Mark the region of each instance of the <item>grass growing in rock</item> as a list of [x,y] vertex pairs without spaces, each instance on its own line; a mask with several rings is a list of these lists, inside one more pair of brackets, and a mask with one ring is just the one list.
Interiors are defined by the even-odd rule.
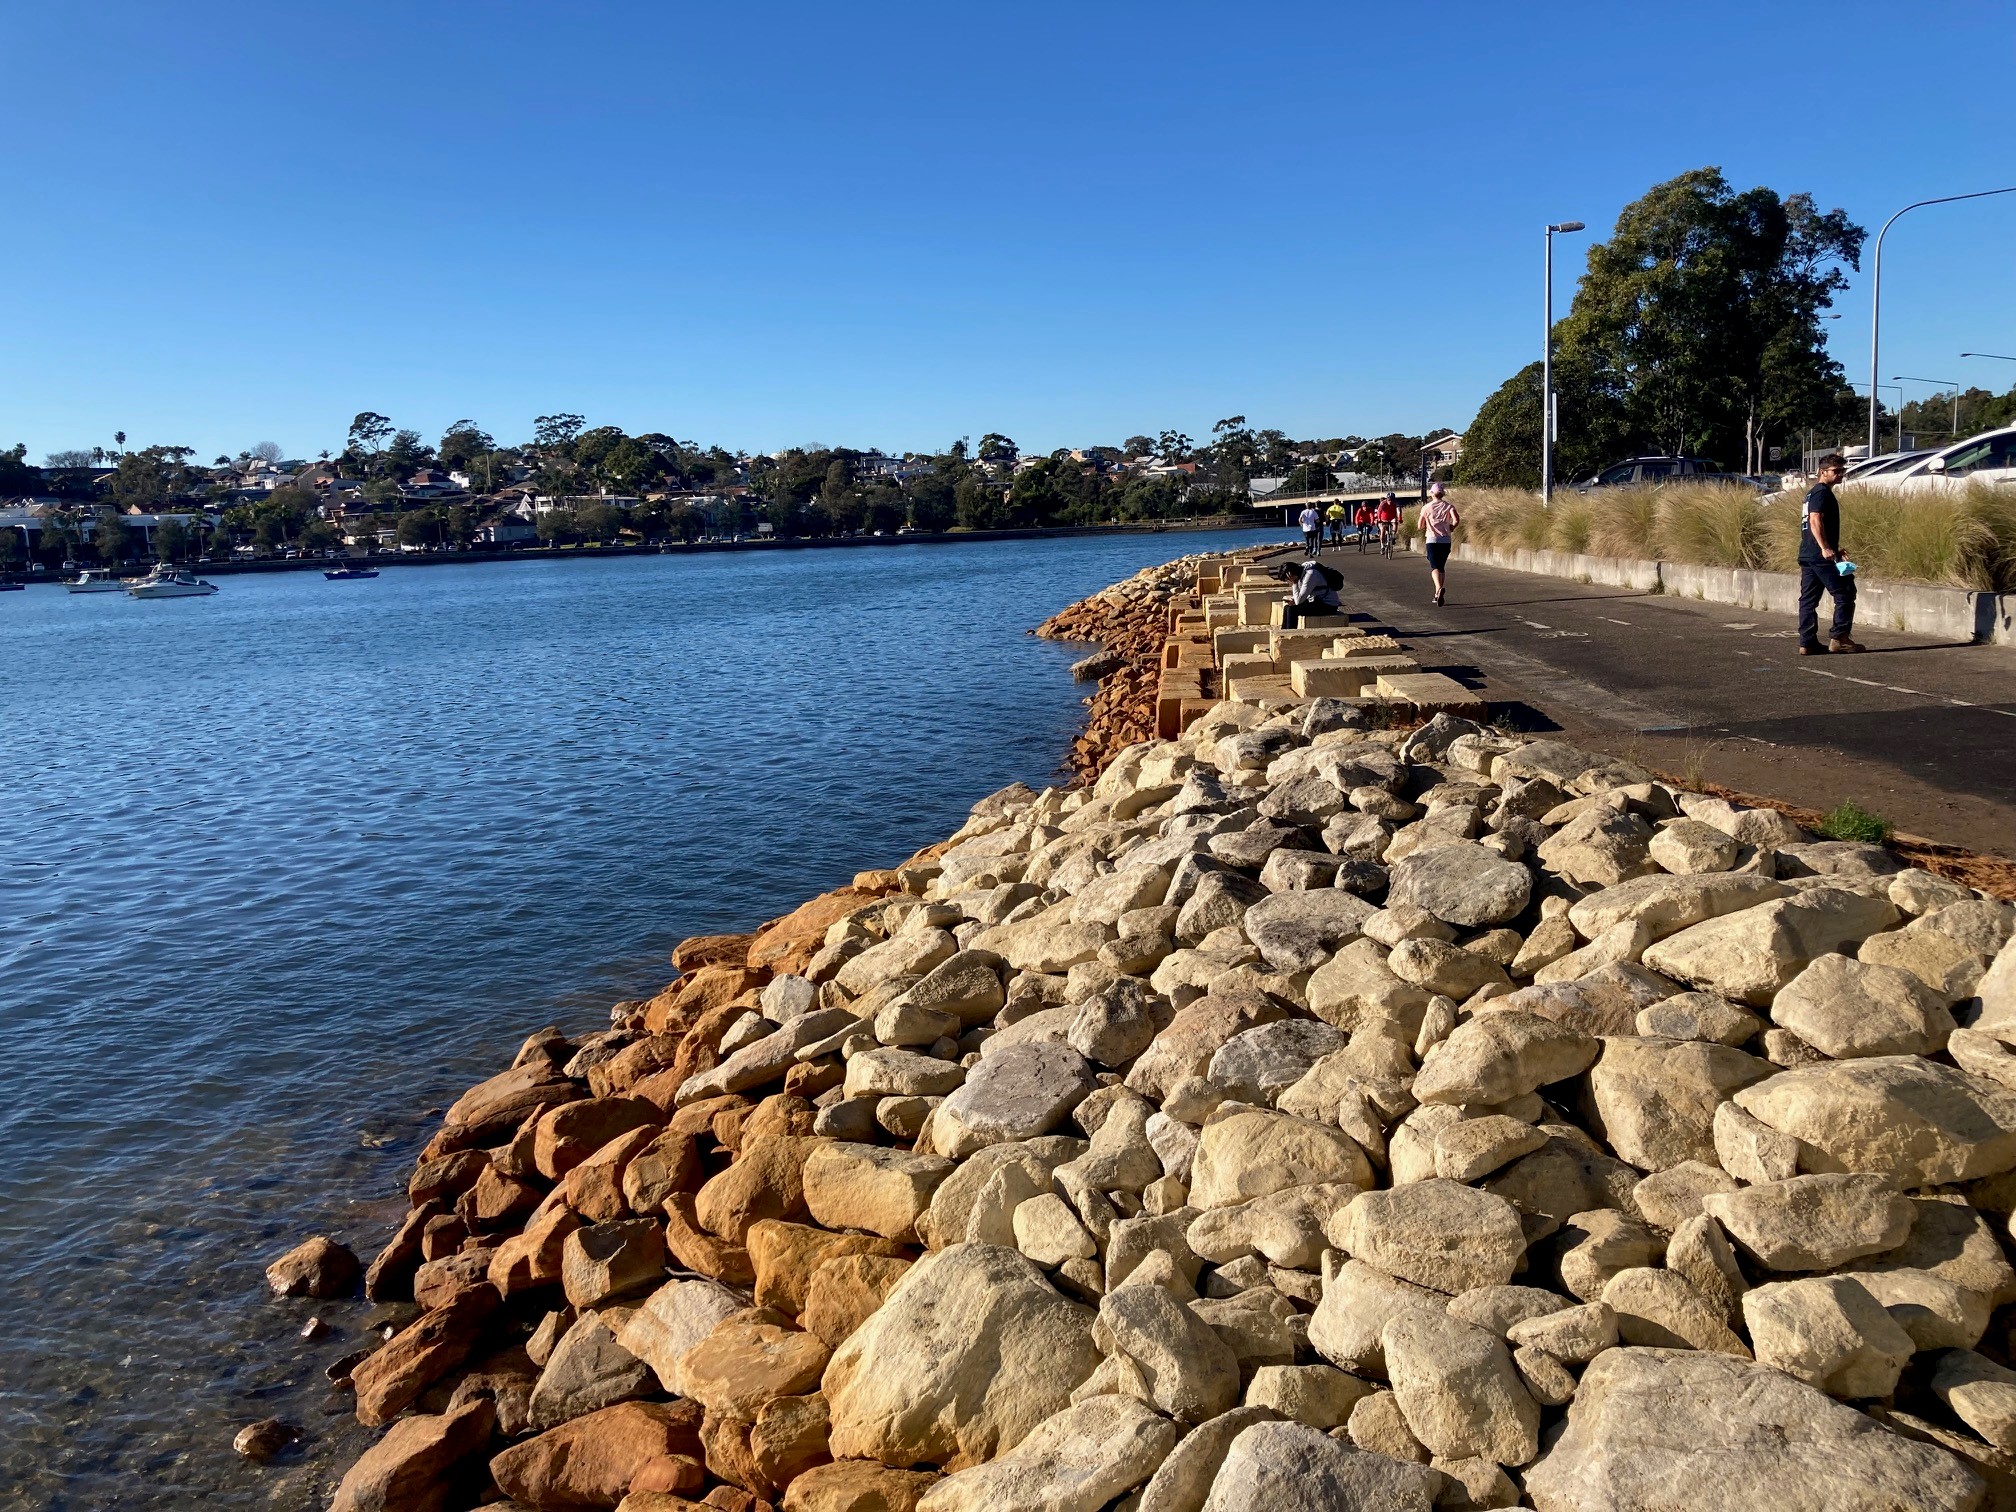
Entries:
[[1868,811],[1851,799],[1845,800],[1823,817],[1817,827],[1817,832],[1832,840],[1868,843],[1881,843],[1890,837],[1893,827],[1889,821]]
[[[1456,489],[1451,494],[1465,520],[1458,538],[1498,549],[1544,549],[1758,570],[1795,571],[1802,522],[1801,495],[1792,492],[1767,501],[1746,487],[1682,483],[1664,486],[1557,493],[1552,509],[1543,508],[1536,493],[1513,489]],[[2008,492],[1979,484],[1954,493],[1914,494],[1850,486],[1840,491],[1845,547],[1867,576],[1997,592],[2016,588],[2016,500]]]

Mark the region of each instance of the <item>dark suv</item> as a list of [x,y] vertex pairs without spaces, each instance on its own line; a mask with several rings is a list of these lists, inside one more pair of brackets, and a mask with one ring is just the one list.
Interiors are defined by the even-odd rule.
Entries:
[[1647,456],[1630,459],[1605,468],[1597,476],[1575,485],[1579,490],[1652,484],[1683,478],[1692,479],[1704,478],[1734,482],[1734,475],[1726,474],[1713,462],[1707,459],[1683,456]]

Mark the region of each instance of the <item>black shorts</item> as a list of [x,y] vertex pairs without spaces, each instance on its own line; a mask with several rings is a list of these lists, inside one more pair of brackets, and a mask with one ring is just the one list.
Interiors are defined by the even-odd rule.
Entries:
[[1430,542],[1425,545],[1427,560],[1432,571],[1444,570],[1450,555],[1452,542]]

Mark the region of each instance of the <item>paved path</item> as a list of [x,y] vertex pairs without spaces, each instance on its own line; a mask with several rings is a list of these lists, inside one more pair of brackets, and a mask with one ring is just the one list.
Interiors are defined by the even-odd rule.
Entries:
[[1525,706],[1539,718],[1676,773],[1823,809],[1851,797],[1906,831],[2016,858],[2016,648],[1956,644],[1857,625],[1869,655],[1799,658],[1792,622],[1741,609],[1458,562],[1451,564],[1447,605],[1432,607],[1425,561],[1418,554],[1386,560],[1348,548],[1323,557],[1344,575],[1347,607],[1389,625],[1425,667],[1450,673],[1495,702]]

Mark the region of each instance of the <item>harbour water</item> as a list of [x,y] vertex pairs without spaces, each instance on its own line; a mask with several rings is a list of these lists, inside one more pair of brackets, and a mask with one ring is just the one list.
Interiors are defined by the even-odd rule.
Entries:
[[[668,949],[685,935],[746,927],[952,830],[974,799],[1010,781],[1049,779],[1082,711],[1066,668],[1079,652],[1025,634],[1054,609],[1146,565],[1247,537],[1161,533],[937,546],[415,568],[339,584],[312,574],[228,577],[216,597],[148,602],[40,588],[0,600],[0,1021],[10,1049],[0,1128],[8,1165],[0,1212],[0,1509],[317,1507],[363,1436],[320,1371],[358,1338],[366,1307],[270,1300],[262,1267],[306,1234],[330,1231],[365,1253],[384,1236],[429,1112],[504,1063],[530,1028],[601,1026],[609,1003],[662,986]],[[236,1427],[272,1414],[306,1427],[305,1449],[260,1468],[230,1453]],[[309,1345],[295,1334],[317,1312],[335,1332]]]

